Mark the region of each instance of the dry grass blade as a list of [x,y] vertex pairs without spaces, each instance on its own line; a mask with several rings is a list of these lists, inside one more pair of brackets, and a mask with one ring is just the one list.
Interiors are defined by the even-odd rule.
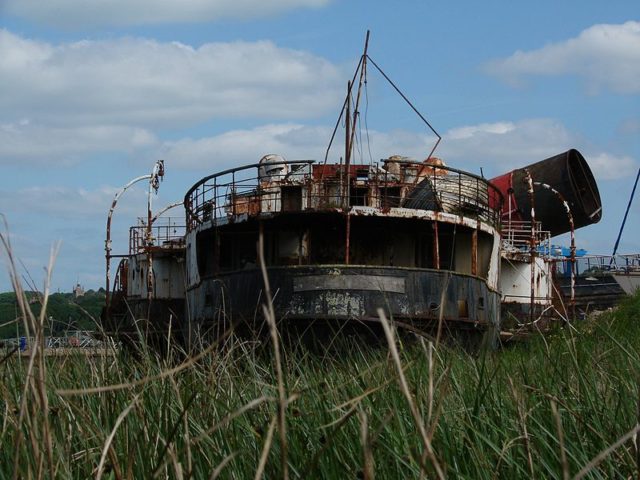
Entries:
[[360,419],[360,424],[361,428],[360,430],[363,455],[363,471],[365,480],[373,480],[375,477],[374,464],[374,460],[369,433],[368,417],[364,411],[359,410],[358,415]]
[[173,448],[174,447],[170,447],[167,451],[172,461],[172,463],[174,467],[175,478],[178,480],[182,480],[184,479],[184,475],[182,470],[182,466],[178,460]]
[[447,270],[443,284],[442,291],[440,299],[438,325],[436,337],[436,346],[439,346],[441,339],[443,329],[444,321],[444,307],[446,299],[446,295],[450,278],[450,274],[448,270]]
[[[635,448],[636,458],[637,478],[640,480],[640,442],[638,438],[638,434],[637,433],[633,436],[633,440]],[[637,422],[636,427],[640,429],[640,390],[638,391],[637,412]]]
[[56,475],[56,471],[53,458],[53,444],[51,436],[49,420],[49,406],[45,380],[46,376],[46,364],[44,360],[44,325],[49,296],[53,267],[59,250],[60,244],[58,243],[52,248],[49,259],[42,305],[36,331],[36,335],[38,346],[37,358],[38,362],[37,379],[37,394],[39,398],[41,409],[42,425],[50,474],[54,479]]
[[[441,401],[436,404],[435,412],[434,412],[432,417],[428,433],[428,438],[431,440],[434,436],[440,419],[444,408],[445,402]],[[438,389],[438,393],[444,398],[446,398],[447,385],[444,381],[449,373],[451,367],[447,366],[442,373],[435,384]]]
[[19,348],[20,347],[14,347],[14,348],[10,350],[1,358],[0,359],[0,365],[1,365],[18,352]]
[[263,305],[264,315],[269,327],[274,353],[278,386],[279,400],[278,417],[280,441],[281,445],[281,464],[283,479],[288,480],[287,448],[286,427],[286,418],[287,398],[284,383],[284,376],[282,368],[278,333],[277,329],[275,313],[272,300],[269,281],[264,258],[264,235],[261,228],[259,237],[258,250],[259,261],[264,283],[267,301],[267,305]]
[[522,431],[522,437],[524,441],[524,444],[530,476],[534,478],[534,471],[533,460],[531,452],[530,439],[526,422],[527,416],[524,410],[523,402],[521,397],[518,393],[511,377],[509,375],[508,380],[512,394],[516,403],[519,423]]
[[378,386],[374,387],[368,389],[360,395],[353,397],[342,403],[332,408],[332,410],[341,410],[347,407],[353,407],[357,405],[364,399],[376,392],[384,388],[388,385],[393,382],[393,379],[389,379]]
[[264,473],[264,469],[266,465],[267,458],[271,447],[274,432],[277,420],[277,417],[274,417],[270,423],[265,441],[256,473],[254,479],[256,480],[261,479]]
[[346,422],[352,415],[358,411],[358,404],[352,406],[340,417],[332,421],[321,426],[324,429],[336,426],[338,428]]
[[[31,350],[20,403],[18,422],[18,433],[14,446],[13,479],[20,477],[18,468],[23,436],[22,426],[25,421],[28,425],[29,435],[34,455],[34,463],[38,464],[38,475],[42,474],[44,460],[41,456],[40,446],[44,444],[50,476],[56,477],[56,470],[53,458],[53,448],[50,430],[48,399],[45,382],[46,372],[43,349],[44,345],[44,321],[53,267],[59,246],[53,247],[50,255],[45,282],[45,294],[40,298],[41,312],[37,320],[26,299],[26,295],[19,279],[9,235],[0,231],[0,242],[7,256],[10,277],[23,320],[25,333],[35,338]],[[3,220],[5,233],[9,230],[5,216],[0,214]],[[33,401],[29,402],[30,397]],[[40,422],[37,422],[39,416]]]
[[[499,478],[499,474],[500,470],[499,470],[505,455],[511,447],[524,438],[521,435],[512,439],[505,444],[501,450],[498,459],[492,479]],[[535,477],[530,477],[533,478]]]
[[356,407],[353,407],[339,419],[325,426],[325,428],[332,426],[334,426],[330,435],[328,435],[325,443],[314,455],[310,461],[306,464],[302,471],[314,471],[321,456],[331,445],[337,433],[356,412]]
[[633,429],[628,432],[607,448],[601,452],[579,471],[573,478],[573,480],[578,480],[585,477],[588,473],[600,463],[609,455],[618,448],[640,432],[640,425],[636,425]]
[[[34,317],[25,300],[24,293],[18,277],[15,260],[8,232],[9,228],[5,216],[0,214],[3,220],[5,233],[0,232],[0,241],[6,254],[9,273],[12,286],[16,296],[16,300],[24,322],[26,327],[28,327],[27,315]],[[27,411],[27,393],[29,389],[29,380],[31,377],[31,371],[33,367],[33,355],[31,355],[29,361],[26,379],[20,399],[20,403],[16,429],[17,433],[14,443],[14,451],[13,476],[14,480],[20,477],[18,470],[19,454],[23,439],[23,432],[22,427]]]
[[434,376],[433,344],[434,343],[428,341],[428,346],[425,346],[425,342],[424,338],[420,337],[420,343],[427,356],[428,368],[428,404],[427,419],[427,423],[431,424],[432,415],[433,411],[434,393],[434,384],[433,380]]
[[[427,419],[426,424],[429,425],[428,438],[433,439],[443,407],[443,402],[438,402],[434,412],[435,394],[435,390],[438,388],[439,398],[446,397],[445,390],[446,384],[442,383],[447,377],[451,366],[448,364],[438,379],[434,383],[435,373],[435,359],[434,361],[435,345],[431,340],[426,346],[424,338],[419,338],[423,352],[425,353],[428,365],[428,388]],[[427,458],[423,456],[423,463]]]
[[151,477],[154,478],[169,478],[168,472],[167,465],[170,461],[173,466],[174,475],[176,479],[181,480],[185,477],[184,476],[182,466],[178,460],[172,444],[164,442],[165,441],[161,439],[159,440],[165,443],[165,452],[168,458],[163,461],[154,472]]
[[[183,421],[183,433],[185,441],[185,445],[187,456],[187,468],[188,476],[190,475],[193,469],[193,459],[191,449],[191,442],[189,424],[189,412],[192,401],[192,399],[195,399],[196,395],[194,394],[189,401],[187,405],[182,405],[181,401],[181,407],[184,411],[184,415],[182,415]],[[176,396],[179,397],[180,395],[180,389],[174,377],[169,377],[176,392]]]
[[417,428],[418,428],[423,441],[427,456],[430,460],[434,468],[438,478],[443,479],[444,474],[437,460],[433,451],[432,446],[423,421],[416,405],[409,390],[408,385],[397,349],[395,341],[395,336],[387,319],[383,309],[379,308],[378,312],[385,334],[389,347],[392,358],[395,364],[398,375],[398,380],[402,391],[408,403]]
[[563,478],[564,480],[568,480],[570,476],[569,471],[569,467],[566,455],[564,440],[564,434],[562,426],[562,422],[557,406],[556,402],[551,401],[551,409],[555,418],[559,444],[560,448],[561,466],[562,466]]
[[[189,409],[196,396],[196,392],[192,394],[184,405],[180,399],[180,394],[176,382],[172,381],[172,383],[176,391],[176,397],[180,405],[181,412],[178,418],[174,423],[173,427],[164,441],[165,445],[164,449],[160,455],[160,459],[164,457],[165,453],[170,453],[172,443],[177,433],[181,422],[184,426],[184,421],[188,415]],[[156,477],[159,473],[163,464],[160,462],[154,471],[152,476]],[[189,436],[188,429],[185,429],[185,444],[190,448]],[[187,459],[189,460],[190,449],[187,448]],[[171,376],[170,380],[173,380]]]
[[202,440],[221,428],[226,426],[234,419],[248,411],[253,409],[266,402],[274,400],[273,397],[263,396],[249,402],[233,412],[228,414],[220,421],[193,439],[190,443],[194,444]]
[[137,394],[134,398],[130,404],[123,410],[117,418],[113,428],[111,432],[105,441],[98,467],[96,475],[96,480],[99,480],[102,476],[104,470],[104,466],[109,449],[114,438],[120,425],[128,414],[138,401],[140,394]]
[[2,328],[20,323],[19,322],[20,317],[19,316],[15,318],[14,319],[4,323],[0,323],[0,328]]
[[228,464],[231,461],[237,456],[239,452],[235,451],[230,454],[223,459],[216,467],[209,478],[209,480],[215,480],[219,476],[222,471]]

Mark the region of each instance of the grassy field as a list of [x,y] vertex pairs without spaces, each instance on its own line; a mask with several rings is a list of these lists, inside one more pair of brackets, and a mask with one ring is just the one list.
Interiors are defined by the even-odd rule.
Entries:
[[376,348],[348,339],[332,353],[312,353],[302,348],[280,347],[277,355],[270,340],[261,346],[229,338],[224,349],[213,348],[185,361],[160,360],[146,351],[137,360],[120,353],[116,358],[47,358],[36,353],[30,362],[11,357],[0,359],[0,478],[255,478],[581,478],[636,478],[640,461],[633,436],[638,426],[640,365],[640,297],[635,296],[617,310],[522,344],[470,357],[462,350],[417,340],[387,343]]

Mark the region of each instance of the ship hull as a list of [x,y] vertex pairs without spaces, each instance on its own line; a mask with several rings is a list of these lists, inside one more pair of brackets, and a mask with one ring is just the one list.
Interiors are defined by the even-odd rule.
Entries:
[[[434,334],[440,325],[446,330],[459,330],[481,334],[487,332],[496,333],[499,325],[500,295],[489,288],[483,279],[448,271],[395,267],[337,266],[301,266],[271,267],[267,270],[276,318],[291,325],[306,325],[310,322],[341,324],[361,322],[371,324],[379,321],[379,309],[401,326],[427,334]],[[202,279],[200,284],[188,290],[187,299],[192,315],[192,330],[188,336],[192,338],[213,335],[218,336],[232,325],[259,329],[264,328],[262,305],[266,302],[263,276],[259,268],[228,273]]]

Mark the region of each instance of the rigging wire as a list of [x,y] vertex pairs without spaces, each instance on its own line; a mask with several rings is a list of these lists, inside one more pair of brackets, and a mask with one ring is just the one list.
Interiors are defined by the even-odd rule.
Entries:
[[[363,159],[364,157],[363,153],[362,134],[362,122],[358,121],[358,132],[356,140],[356,146],[360,162],[361,163],[363,163]],[[360,115],[358,112],[357,119],[358,117],[359,119]]]
[[[348,101],[349,101],[351,96],[347,95],[344,101],[338,118],[335,125],[328,145],[325,154],[323,165],[326,165],[328,158],[329,152],[334,141],[337,130],[341,123],[345,113]],[[362,55],[353,75],[351,85],[355,80],[364,60],[364,55]],[[324,174],[324,168],[322,172]]]
[[364,82],[365,92],[365,114],[364,118],[365,128],[367,143],[368,155],[369,153],[370,166],[373,166],[373,159],[371,151],[370,139],[368,125],[368,110],[369,106],[368,89],[368,82],[366,77]]
[[371,63],[378,71],[389,83],[395,90],[405,101],[409,106],[437,137],[437,140],[434,145],[427,158],[431,157],[436,149],[442,138],[428,121],[417,109],[411,102],[395,84],[386,74],[375,62],[368,54],[367,58]]
[[[365,97],[365,127],[367,148],[371,167],[374,163],[371,148],[371,140],[368,125],[368,92],[367,69],[367,61],[370,61],[376,69],[409,106],[437,138],[437,139],[427,158],[432,156],[442,139],[441,135],[437,132],[431,124],[418,110],[390,78],[373,59],[369,56],[365,44],[365,50],[358,63],[351,80],[350,85],[354,85],[359,72],[361,75],[361,83],[364,83]],[[344,101],[338,118],[335,125],[328,145],[325,154],[323,165],[327,164],[329,153],[336,135],[339,126],[345,126],[347,122],[351,122],[351,119],[344,118],[348,103],[352,101],[353,90],[350,89]],[[362,125],[360,124],[358,128],[360,139],[355,133],[355,123],[361,116],[357,109],[354,113],[354,132],[352,135],[357,146],[361,161],[364,159],[362,136]],[[322,179],[324,172],[324,167],[321,172],[320,179]],[[368,31],[367,33],[367,42],[368,40]]]
[[[356,133],[353,136],[356,151],[359,156],[360,160],[362,160],[361,137],[361,122],[358,121],[360,115],[358,111],[353,111],[353,128]],[[352,104],[355,105],[355,102],[352,96]],[[355,129],[357,124],[358,130]],[[352,92],[353,94],[353,89]]]

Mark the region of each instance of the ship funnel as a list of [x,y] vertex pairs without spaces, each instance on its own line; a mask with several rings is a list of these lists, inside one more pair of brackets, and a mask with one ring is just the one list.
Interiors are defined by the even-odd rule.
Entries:
[[[575,229],[601,221],[602,212],[601,200],[595,179],[583,155],[574,148],[565,152],[489,180],[504,194],[503,222],[507,220],[510,211],[512,220],[531,221],[531,207],[525,170],[529,171],[533,181],[547,184],[562,194],[569,205],[573,216]],[[534,203],[536,220],[542,222],[542,228],[551,232],[551,237],[571,231],[567,215],[557,196],[546,188],[534,185]]]

